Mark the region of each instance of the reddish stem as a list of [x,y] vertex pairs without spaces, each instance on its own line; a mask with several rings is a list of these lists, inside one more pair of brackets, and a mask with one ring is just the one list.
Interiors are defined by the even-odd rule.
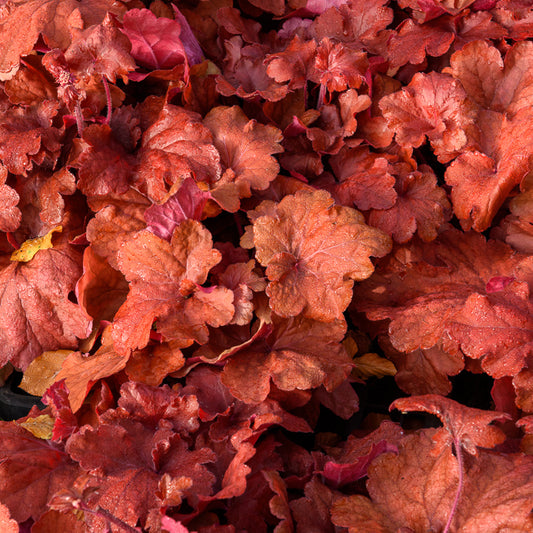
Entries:
[[459,468],[459,474],[458,485],[454,501],[445,527],[442,533],[448,533],[451,527],[453,519],[457,509],[463,485],[463,465],[462,448],[460,443],[457,438],[454,442],[454,446]]
[[81,109],[80,103],[78,102],[77,101],[74,110],[78,133],[78,136],[81,138],[83,134],[84,126],[83,115]]
[[110,91],[108,82],[104,76],[102,76],[102,79],[106,96],[107,108],[107,114],[105,122],[107,124],[109,124],[111,119],[112,113],[112,99]]
[[317,109],[321,109],[322,105],[326,103],[326,87],[324,84],[320,84],[319,94],[318,96]]
[[80,502],[80,509],[85,512],[102,518],[123,529],[129,533],[140,533],[140,529],[131,526],[113,515],[104,509],[99,507],[95,510],[90,509],[84,502]]

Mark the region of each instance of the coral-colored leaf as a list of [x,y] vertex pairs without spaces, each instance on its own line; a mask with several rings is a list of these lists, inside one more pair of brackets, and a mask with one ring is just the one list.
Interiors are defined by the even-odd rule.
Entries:
[[305,317],[328,321],[339,318],[350,302],[353,281],[367,278],[374,271],[369,255],[382,256],[390,250],[390,241],[383,233],[365,225],[363,216],[353,209],[335,206],[331,197],[324,191],[299,191],[294,195],[286,196],[279,204],[272,206],[271,214],[260,216],[253,221],[253,236],[256,249],[256,259],[267,268],[266,273],[270,282],[267,289],[272,309],[281,316],[294,316],[302,313]]
[[504,441],[506,437],[500,428],[490,425],[493,421],[509,418],[508,414],[491,411],[487,411],[466,407],[450,399],[435,395],[423,395],[397,399],[391,404],[390,409],[396,408],[403,412],[422,411],[437,415],[450,435],[450,439],[464,447],[470,454],[477,455],[477,447],[491,448]]
[[425,24],[421,25],[408,18],[399,27],[396,34],[392,36],[387,49],[387,56],[390,60],[393,67],[398,67],[409,63],[417,65],[422,63],[426,59],[426,55],[436,57],[444,55],[448,50],[455,39],[455,35],[450,29],[443,24]]
[[277,83],[289,82],[288,86],[292,90],[303,88],[309,77],[309,70],[316,51],[316,43],[314,40],[302,41],[297,34],[285,49],[281,52],[268,55],[265,61],[267,64],[267,74],[274,79]]
[[[3,80],[12,78],[18,69],[20,58],[29,54],[36,43],[41,34],[45,42],[50,48],[67,48],[71,41],[68,22],[73,13],[79,18],[81,13],[85,22],[88,26],[100,23],[108,12],[119,14],[124,12],[123,4],[117,4],[108,0],[89,1],[63,0],[31,0],[27,2],[17,2],[3,15],[0,27],[1,58],[0,63],[0,75]],[[22,26],[26,31],[19,31]]]
[[19,533],[19,528],[17,522],[10,517],[9,508],[3,504],[0,504],[0,529],[6,533]]
[[112,17],[108,14],[101,24],[95,25],[84,30],[72,31],[74,39],[72,43],[65,52],[65,60],[71,71],[80,78],[85,79],[91,76],[104,77],[114,84],[119,76],[125,84],[128,80],[128,73],[136,69],[135,63],[130,54],[130,42],[118,29]]
[[168,340],[179,340],[185,347],[196,340],[202,343],[207,340],[207,324],[216,326],[228,323],[234,315],[233,293],[227,289],[219,287],[203,288],[202,284],[206,281],[209,270],[220,261],[220,253],[212,248],[211,235],[198,221],[186,220],[175,229],[170,243],[145,230],[137,233],[123,244],[118,255],[119,267],[130,283],[130,291],[125,302],[117,312],[113,328],[113,339],[119,353],[125,353],[132,349],[145,347],[148,342],[152,324],[157,320],[156,328]]
[[314,82],[325,87],[330,92],[339,92],[349,88],[358,88],[365,80],[365,74],[368,67],[368,63],[365,52],[356,52],[346,47],[341,43],[333,43],[330,39],[326,37],[318,45],[315,58],[309,73],[309,79]]
[[388,209],[376,209],[371,212],[368,219],[368,223],[390,234],[396,242],[403,243],[408,241],[416,231],[422,240],[430,241],[436,238],[441,225],[451,217],[451,207],[445,191],[437,185],[437,179],[430,167],[426,165],[421,165],[418,170],[411,172],[399,173],[396,177],[395,189],[397,196],[395,204]]
[[213,183],[221,177],[220,156],[213,143],[212,135],[207,127],[202,124],[200,115],[172,105],[167,105],[162,110],[156,122],[149,128],[144,133],[139,154],[140,161],[138,175],[140,190],[148,195],[154,202],[163,203],[178,191],[185,179],[190,177],[197,181]]
[[246,402],[258,402],[264,400],[269,393],[271,380],[281,390],[307,389],[314,388],[324,384],[329,391],[335,388],[347,377],[351,367],[349,358],[341,342],[345,332],[345,325],[339,320],[329,323],[318,322],[302,318],[281,319],[273,316],[273,329],[270,334],[244,347],[229,359],[222,374],[222,381],[236,397]]
[[19,226],[21,219],[21,212],[16,206],[19,201],[19,196],[16,191],[6,184],[8,173],[6,168],[3,165],[0,169],[0,206],[0,231],[15,231]]
[[419,147],[424,143],[426,135],[435,153],[441,162],[447,162],[457,155],[471,143],[469,135],[473,127],[475,114],[466,93],[460,84],[450,76],[433,72],[429,74],[416,73],[409,85],[399,92],[384,97],[380,102],[380,107],[389,127],[395,131],[397,143],[407,147]]
[[[392,345],[400,351],[411,352],[417,349],[428,349],[438,345],[450,354],[458,353],[458,346],[451,334],[457,322],[458,335],[465,344],[465,353],[470,353],[477,358],[488,356],[482,363],[498,376],[517,372],[524,364],[529,345],[521,345],[530,338],[530,313],[527,301],[527,288],[519,282],[530,278],[531,258],[513,252],[502,243],[485,239],[473,233],[464,234],[451,230],[441,234],[433,243],[397,252],[396,258],[381,270],[369,281],[362,285],[363,292],[356,292],[355,306],[374,320],[391,319],[388,332]],[[486,295],[486,283],[495,276],[513,277],[517,279],[503,291]],[[498,330],[491,330],[491,336],[476,330],[476,320],[471,315],[477,312],[472,302],[483,303],[486,316],[483,321],[492,328],[497,326]],[[476,348],[465,338],[471,334],[482,342]],[[520,339],[511,340],[520,331]]]
[[208,127],[213,135],[213,143],[220,153],[220,158],[224,174],[231,176],[230,180],[236,182],[241,197],[249,197],[252,193],[250,189],[265,190],[277,175],[280,167],[273,155],[284,150],[280,144],[282,137],[281,132],[273,126],[260,124],[253,120],[249,120],[239,106],[230,107],[219,107],[212,109],[204,119],[203,124]]
[[75,412],[79,410],[92,386],[100,379],[107,377],[116,373],[123,369],[127,362],[127,358],[116,353],[109,344],[104,344],[93,356],[84,356],[79,352],[72,352],[65,360],[60,371],[56,376],[57,381],[64,379],[69,392],[69,400],[72,411]]
[[10,260],[27,263],[32,260],[35,255],[41,250],[49,249],[53,247],[52,240],[53,232],[62,232],[62,226],[57,226],[49,231],[46,235],[25,241],[18,250],[14,251],[11,255]]
[[139,520],[148,527],[154,527],[157,514],[164,504],[157,496],[159,483],[166,473],[172,478],[181,477],[189,478],[191,482],[183,495],[191,498],[192,505],[200,494],[209,495],[214,476],[203,466],[214,459],[212,451],[205,448],[200,450],[190,450],[185,440],[180,437],[168,423],[165,427],[158,427],[159,418],[166,412],[173,419],[180,416],[190,428],[191,417],[189,400],[180,401],[169,389],[155,389],[155,396],[150,397],[150,390],[146,387],[125,386],[122,390],[122,407],[107,412],[102,423],[96,428],[86,426],[68,440],[67,449],[71,456],[80,462],[81,467],[89,471],[97,469],[106,477],[93,480],[98,486],[98,505],[133,527]]
[[500,378],[507,375],[515,375],[522,369],[528,356],[533,353],[533,308],[528,298],[529,290],[524,294],[517,286],[514,291],[510,288],[499,294],[482,295],[477,293],[469,296],[464,305],[460,315],[452,319],[448,329],[452,338],[459,343],[462,351],[471,358],[477,359],[483,357],[482,365],[485,371],[494,378]]
[[58,111],[59,104],[51,99],[30,107],[13,107],[3,112],[0,121],[0,158],[9,172],[26,176],[33,167],[34,163],[38,165],[43,164],[49,167],[54,167],[60,152],[61,146],[60,140],[61,132],[58,128],[52,126],[52,122]]
[[367,486],[371,499],[359,495],[340,498],[334,501],[332,509],[332,522],[338,526],[347,527],[350,533],[391,532],[403,527],[408,527],[415,531],[443,530],[453,503],[459,476],[457,461],[448,445],[436,449],[430,432],[406,436],[399,446],[399,454],[389,453],[380,455],[374,460],[369,469],[369,479]]
[[330,161],[335,176],[339,182],[335,187],[334,192],[343,205],[353,205],[357,208],[362,210],[391,208],[395,203],[397,196],[394,186],[396,180],[390,172],[389,163],[386,158],[371,153],[367,150],[358,148],[354,149],[343,149],[340,153],[332,157]]

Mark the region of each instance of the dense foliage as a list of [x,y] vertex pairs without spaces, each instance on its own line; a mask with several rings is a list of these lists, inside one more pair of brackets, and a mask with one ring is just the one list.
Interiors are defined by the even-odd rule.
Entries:
[[111,532],[229,533],[532,532],[533,486],[533,148],[533,9],[529,0],[194,0],[175,3],[107,0],[7,0],[0,3],[0,374],[4,404],[24,397],[37,405],[0,423],[0,528],[3,533]]

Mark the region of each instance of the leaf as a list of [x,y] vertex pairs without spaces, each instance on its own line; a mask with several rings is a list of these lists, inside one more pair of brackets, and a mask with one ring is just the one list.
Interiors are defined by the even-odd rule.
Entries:
[[[518,43],[511,48],[503,61],[498,50],[480,41],[469,44],[453,55],[450,68],[445,69],[462,83],[470,99],[477,104],[477,121],[482,131],[480,138],[480,151],[468,152],[462,155],[446,170],[446,181],[452,188],[452,200],[455,212],[465,229],[472,227],[478,231],[485,230],[513,187],[520,183],[529,169],[528,156],[530,152],[531,138],[529,125],[531,118],[530,105],[533,99],[528,81],[533,48],[527,43]],[[468,177],[463,182],[463,175]]]
[[53,445],[47,440],[43,440],[35,437],[28,431],[15,423],[0,422],[0,438],[2,442],[0,453],[0,500],[9,508],[11,515],[20,524],[29,518],[38,519],[46,509],[46,505],[50,497],[57,491],[66,486],[70,485],[79,474],[79,469],[63,450]]
[[52,437],[53,429],[55,421],[54,418],[49,415],[45,414],[46,415],[40,415],[36,417],[30,417],[23,421],[18,424],[28,431],[37,438],[45,440],[50,440]]
[[[106,0],[91,1],[83,0],[81,2],[72,0],[31,0],[27,2],[16,2],[2,18],[0,26],[1,57],[0,64],[0,72],[3,80],[11,79],[18,69],[20,57],[29,55],[41,34],[46,45],[52,48],[66,48],[71,40],[68,22],[69,18],[75,10],[78,10],[78,18],[81,13],[88,26],[101,22],[107,12],[121,14],[124,10],[123,6]],[[19,31],[21,24],[27,30],[23,32]]]
[[314,40],[304,41],[296,34],[292,40],[284,50],[274,54],[269,54],[264,61],[267,65],[266,73],[278,83],[289,82],[288,87],[292,90],[303,88],[309,77],[309,71],[316,52],[316,43]]
[[460,316],[451,320],[449,327],[451,337],[458,342],[463,352],[470,357],[476,359],[483,358],[482,365],[484,369],[488,374],[497,379],[507,375],[515,375],[523,368],[529,354],[533,353],[533,325],[531,304],[528,300],[529,291],[526,287],[526,296],[522,291],[509,289],[504,291],[503,295],[490,295],[473,294],[469,296],[465,303]]
[[224,96],[236,95],[242,98],[251,99],[259,96],[268,101],[276,102],[283,99],[288,94],[288,87],[277,83],[268,76],[264,62],[269,50],[255,43],[243,47],[243,41],[238,35],[225,41],[224,45],[226,52],[225,59],[227,63],[223,76],[216,76],[216,86],[217,92]]
[[15,190],[6,184],[8,173],[6,168],[2,166],[0,169],[0,205],[3,205],[0,209],[0,231],[15,231],[19,226],[21,219],[21,212],[16,206],[19,201],[19,196]]
[[221,173],[219,153],[213,143],[213,138],[209,129],[202,124],[200,115],[172,105],[167,105],[162,110],[156,122],[144,132],[139,157],[138,179],[141,192],[145,193],[154,201],[159,204],[163,203],[176,193],[187,178],[191,178],[198,182],[214,183],[220,179]]
[[52,234],[55,232],[62,232],[62,226],[57,226],[49,231],[46,235],[25,241],[18,250],[14,251],[10,256],[11,261],[28,262],[32,260],[39,250],[45,250],[53,247],[52,240]]
[[128,83],[128,73],[135,70],[136,66],[130,54],[130,44],[127,38],[119,31],[113,19],[108,12],[101,24],[95,25],[83,30],[71,30],[73,37],[73,42],[65,51],[65,60],[71,71],[84,80],[93,76],[104,77],[113,84],[119,76],[124,83]]
[[367,379],[370,377],[376,377],[380,378],[388,375],[392,376],[396,374],[396,369],[393,363],[387,359],[379,356],[378,354],[372,353],[367,353],[359,357],[354,358],[353,360],[355,367],[354,371],[355,375],[363,379]]
[[53,120],[58,113],[59,103],[53,100],[47,100],[30,107],[12,107],[2,113],[0,120],[0,159],[10,173],[26,176],[28,171],[32,170],[34,164],[39,165],[43,164],[49,167],[54,167],[59,156],[61,147],[61,130],[52,126]]
[[424,395],[397,399],[391,404],[390,409],[398,409],[403,412],[422,411],[437,415],[449,433],[448,441],[463,446],[471,455],[478,455],[477,447],[492,448],[505,440],[505,435],[499,427],[489,425],[492,421],[510,418],[506,413],[487,411],[466,407],[452,400],[435,395]]
[[332,522],[338,526],[347,527],[350,533],[362,533],[395,531],[402,527],[408,527],[415,531],[443,531],[452,506],[459,477],[457,462],[448,446],[435,448],[430,431],[405,437],[398,447],[399,454],[389,453],[379,455],[372,463],[369,469],[367,486],[371,500],[361,495],[342,497],[335,500],[332,507]]
[[397,194],[394,189],[395,179],[390,172],[389,163],[386,158],[373,154],[367,149],[349,149],[343,148],[339,154],[333,156],[330,160],[334,174],[339,182],[335,187],[335,194],[343,205],[355,207],[362,210],[377,209],[387,209],[392,207],[396,201]]
[[72,352],[65,359],[62,364],[61,369],[55,377],[55,381],[58,382],[64,379],[67,388],[70,405],[73,412],[77,412],[79,410],[92,387],[98,380],[112,375],[118,372],[124,368],[127,362],[127,358],[118,354],[113,350],[111,342],[109,338],[109,332],[104,332],[102,341],[102,345],[93,356],[84,356],[79,352]]
[[212,197],[211,193],[200,189],[196,183],[192,178],[186,178],[178,191],[163,204],[150,206],[144,213],[144,217],[147,223],[147,228],[153,233],[159,237],[169,241],[175,228],[186,219],[201,220],[204,210],[206,204]]
[[22,380],[19,387],[29,394],[37,396],[42,396],[55,380],[55,377],[60,370],[62,364],[68,355],[72,353],[70,350],[57,350],[55,351],[46,351],[41,354],[32,361],[24,373]]
[[83,129],[83,136],[84,146],[73,165],[79,169],[78,187],[87,197],[126,193],[133,178],[135,161],[134,157],[126,151],[124,146],[116,140],[111,128],[106,124],[100,125],[93,124]]
[[434,24],[430,23],[418,24],[409,18],[404,20],[390,40],[387,51],[388,58],[390,58],[391,64],[396,68],[410,63],[416,65],[423,63],[427,56],[438,57],[443,55],[447,52],[454,41],[456,36],[446,25],[438,22]]
[[128,38],[132,44],[131,55],[139,65],[153,70],[164,69],[170,69],[187,61],[187,58],[183,44],[180,38],[182,29],[178,21],[163,17],[158,17],[148,9],[131,9],[123,17],[123,32]]
[[311,66],[309,74],[309,79],[314,82],[325,87],[330,92],[339,92],[349,88],[359,88],[365,80],[365,74],[368,67],[368,61],[364,52],[355,52],[347,48],[341,43],[334,43],[326,37],[320,41],[317,47],[315,59]]
[[449,76],[433,72],[429,74],[416,73],[407,87],[380,100],[380,107],[389,127],[395,131],[397,141],[401,146],[417,148],[424,143],[426,136],[440,162],[447,163],[470,145],[475,115],[473,107],[460,83]]
[[[479,357],[488,355],[485,365],[498,376],[509,364],[513,372],[522,367],[527,350],[518,348],[528,336],[528,313],[523,286],[519,284],[515,289],[517,293],[511,297],[511,285],[504,290],[509,296],[501,297],[499,292],[486,296],[486,283],[496,276],[514,277],[517,281],[529,279],[531,269],[530,258],[513,252],[501,242],[488,240],[472,233],[464,234],[451,230],[443,233],[432,243],[397,251],[396,259],[385,265],[356,293],[355,306],[373,320],[391,319],[388,334],[393,347],[402,352],[412,352],[418,349],[429,349],[437,345],[452,355],[457,354],[459,346],[452,339],[453,323],[470,324],[461,330],[465,336],[467,330],[474,335],[476,324],[470,321],[473,301],[487,301],[484,310],[492,315],[504,314],[508,316],[505,326],[500,319],[492,318],[491,328],[498,324],[500,335],[482,339],[486,344],[477,351],[470,349],[465,340],[465,353]],[[502,337],[515,335],[517,326],[522,330],[520,340],[506,347],[504,353],[499,352],[502,347]],[[498,349],[499,357],[495,365],[491,354]],[[498,302],[500,298],[510,300],[503,305]]]
[[[127,388],[122,389],[122,408],[107,412],[105,418],[97,429],[87,425],[70,438],[67,445],[68,452],[86,471],[99,471],[104,477],[94,479],[93,484],[98,485],[98,494],[95,503],[129,525],[134,526],[138,519],[149,528],[155,524],[154,510],[158,514],[164,503],[157,496],[159,483],[166,473],[172,478],[180,477],[189,478],[192,483],[183,493],[194,506],[196,497],[210,493],[214,478],[204,465],[214,459],[213,453],[210,449],[190,450],[186,442],[170,427],[156,427],[159,421],[158,412],[181,417],[185,421],[190,419],[190,401],[176,402],[176,394],[172,394],[170,389],[160,389],[157,393],[158,404],[152,404],[154,398],[146,397],[147,388],[143,387],[139,400],[148,402],[146,406],[140,405],[137,398],[131,397]],[[152,413],[146,412],[146,408],[156,410]],[[129,415],[124,417],[124,408]]]
[[345,324],[340,320],[330,323],[322,323],[301,317],[284,319],[273,316],[273,331],[241,349],[227,361],[222,374],[222,383],[228,387],[233,395],[248,403],[260,402],[266,398],[270,389],[270,379],[279,389],[289,391],[296,389],[304,390],[317,387],[323,384],[330,391],[340,385],[350,371],[350,361],[341,342],[345,332]]
[[234,312],[232,291],[221,287],[202,288],[210,269],[220,261],[220,253],[212,248],[211,235],[198,221],[186,220],[176,228],[170,243],[157,237],[148,231],[140,231],[123,244],[118,254],[119,267],[130,283],[130,291],[125,302],[117,312],[113,327],[113,339],[118,352],[123,354],[134,348],[143,348],[148,342],[152,324],[157,320],[156,328],[168,340],[178,340],[184,347],[195,341],[205,343],[208,335],[207,324],[214,326],[226,324],[232,319]]
[[10,518],[9,508],[3,504],[0,504],[0,526],[5,533],[18,533],[19,529],[18,525],[16,521]]
[[0,272],[0,342],[3,347],[1,366],[9,361],[21,369],[25,369],[33,359],[43,352],[77,347],[78,339],[87,337],[91,330],[91,319],[78,304],[72,303],[68,297],[81,273],[81,255],[71,246],[62,242],[49,249],[41,250],[27,263],[12,263]]
[[281,145],[282,136],[280,131],[273,126],[261,124],[254,120],[249,120],[238,106],[230,107],[217,107],[211,110],[203,120],[203,124],[208,127],[213,135],[213,142],[220,154],[220,158],[224,174],[231,176],[230,180],[237,184],[240,197],[249,197],[252,193],[250,189],[265,190],[276,177],[279,171],[279,165],[273,155],[284,150]]
[[287,317],[300,314],[311,319],[329,321],[339,318],[350,302],[353,281],[367,278],[374,271],[369,255],[383,256],[390,248],[390,242],[384,234],[365,225],[362,215],[353,209],[335,206],[330,196],[324,191],[299,191],[294,195],[286,196],[280,203],[273,207],[272,214],[257,217],[253,222],[253,234],[257,261],[267,268],[266,273],[270,283],[267,287],[271,307],[277,314]]
[[437,236],[439,228],[451,217],[451,207],[444,190],[437,185],[437,178],[429,166],[421,165],[418,169],[411,172],[399,172],[396,176],[395,191],[397,195],[394,205],[387,209],[373,209],[368,218],[368,223],[386,232],[397,242],[404,243],[411,239],[415,231],[422,240],[427,241],[434,240]]

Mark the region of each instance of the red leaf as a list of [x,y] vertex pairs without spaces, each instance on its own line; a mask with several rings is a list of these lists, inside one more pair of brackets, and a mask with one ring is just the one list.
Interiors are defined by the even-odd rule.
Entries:
[[74,290],[75,283],[81,274],[81,256],[73,247],[63,242],[49,249],[41,250],[27,263],[12,263],[4,267],[0,274],[0,342],[3,346],[1,364],[10,361],[19,368],[25,369],[33,359],[44,351],[65,348],[76,348],[78,339],[87,337],[91,330],[91,319],[78,304],[72,303],[68,298],[69,292]]
[[79,468],[60,447],[48,441],[37,438],[14,422],[0,422],[0,438],[2,442],[2,447],[0,451],[0,499],[9,509],[12,517],[21,524],[30,517],[36,520],[45,512],[48,500],[53,496],[55,492],[73,483],[79,473]]
[[208,200],[212,197],[210,193],[200,189],[194,180],[187,177],[176,193],[172,196],[162,205],[153,205],[145,211],[144,216],[147,223],[147,229],[162,239],[170,240],[174,230],[181,222],[188,219],[197,220],[201,220],[204,208]]
[[158,17],[148,9],[131,9],[123,17],[123,32],[129,39],[132,45],[131,54],[138,64],[151,70],[170,69],[187,61],[186,53],[180,37],[182,29],[178,21],[163,17]]

